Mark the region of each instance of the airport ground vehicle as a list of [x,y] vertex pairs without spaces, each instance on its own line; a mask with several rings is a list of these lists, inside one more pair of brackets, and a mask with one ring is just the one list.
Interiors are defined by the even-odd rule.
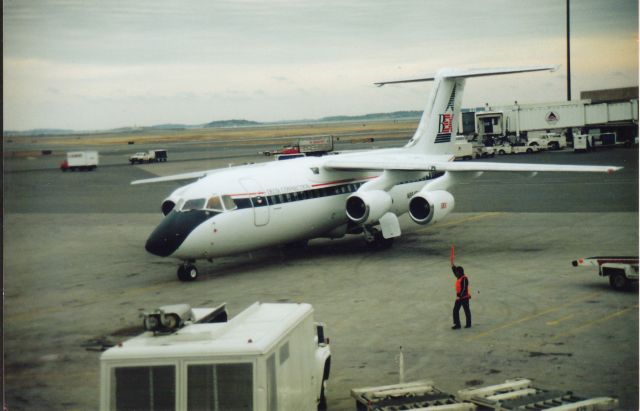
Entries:
[[566,136],[562,134],[558,133],[545,133],[541,134],[533,132],[527,133],[527,139],[528,145],[535,145],[539,147],[539,149],[553,150],[557,150],[562,149],[567,147]]
[[537,144],[528,142],[526,143],[522,142],[520,143],[513,143],[511,146],[511,153],[515,154],[528,153],[534,153],[539,151],[541,147]]
[[473,158],[474,153],[473,144],[467,141],[463,138],[464,139],[456,140],[455,145],[455,159],[469,160]]
[[574,152],[587,151],[594,147],[593,135],[577,134],[573,136],[574,142],[573,140]]
[[109,349],[101,355],[100,409],[105,411],[115,409],[161,409],[184,410],[190,409],[225,410],[315,410],[325,403],[325,390],[330,368],[330,354],[329,341],[324,336],[324,326],[314,322],[313,309],[309,304],[287,303],[255,303],[228,321],[225,304],[212,308],[191,308],[185,304],[166,306],[152,312],[143,314],[146,332]]
[[147,152],[138,152],[130,156],[129,159],[130,164],[140,163],[165,162],[167,161],[167,151],[163,149],[154,149]]
[[586,398],[577,396],[570,391],[549,390],[535,387],[531,379],[517,378],[498,384],[488,386],[467,388],[458,391],[455,395],[444,392],[434,386],[431,380],[423,380],[377,387],[370,387],[351,390],[351,395],[356,401],[356,407],[358,411],[419,409],[424,410],[471,411],[478,409],[502,411],[519,410],[552,410],[575,411],[596,410],[605,411],[618,409],[618,399],[611,397]]
[[333,151],[334,147],[333,138],[332,134],[325,136],[319,136],[300,138],[297,143],[297,144],[286,146],[279,150],[265,151],[261,153],[267,156],[283,154],[295,154],[302,153],[306,155],[322,155],[327,153]]
[[79,152],[68,152],[66,160],[61,163],[60,168],[63,172],[80,170],[81,171],[91,171],[96,169],[99,163],[99,155],[97,151],[81,151]]
[[496,155],[496,151],[495,147],[491,146],[477,145],[478,146],[473,146],[474,157],[476,158],[480,158],[493,157]]
[[618,256],[602,256],[596,257],[581,258],[571,262],[574,267],[582,266],[597,267],[599,276],[608,276],[611,287],[617,290],[623,290],[629,287],[630,284],[638,281],[638,257]]

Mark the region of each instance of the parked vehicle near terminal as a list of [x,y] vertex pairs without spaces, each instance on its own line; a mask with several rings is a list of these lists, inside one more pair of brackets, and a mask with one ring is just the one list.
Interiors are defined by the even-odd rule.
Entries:
[[557,150],[562,149],[567,147],[566,135],[558,133],[544,133],[540,134],[532,132],[527,134],[527,141],[529,145],[536,146],[540,149],[553,150]]
[[148,152],[138,152],[130,156],[129,159],[130,164],[140,163],[165,162],[167,161],[167,151],[163,149],[157,149],[153,150],[149,150]]
[[531,153],[535,153],[539,152],[540,148],[540,146],[534,142],[533,143],[527,142],[521,142],[519,143],[515,143],[511,144],[511,153],[516,154],[526,153],[530,154]]
[[99,163],[99,155],[97,151],[78,151],[74,152],[68,152],[66,160],[61,163],[60,166],[61,171],[65,172],[69,170],[74,171],[78,170],[81,171],[91,171],[96,169]]
[[473,158],[474,152],[472,143],[468,142],[463,136],[455,141],[455,149],[454,154],[456,160],[469,160]]
[[212,308],[192,308],[185,304],[166,306],[143,315],[146,332],[105,351],[100,358],[100,409],[104,411],[117,409],[210,410],[312,410],[326,406],[325,391],[330,369],[330,352],[329,341],[324,335],[324,324],[314,323],[312,305],[298,303],[255,303],[228,321],[225,304]]
[[638,272],[638,257],[603,256],[599,257],[594,257],[582,258],[572,261],[572,265],[575,267],[581,266],[598,267],[598,274],[601,276],[608,276],[611,287],[617,290],[623,290],[629,287],[632,283],[637,282],[639,277]]

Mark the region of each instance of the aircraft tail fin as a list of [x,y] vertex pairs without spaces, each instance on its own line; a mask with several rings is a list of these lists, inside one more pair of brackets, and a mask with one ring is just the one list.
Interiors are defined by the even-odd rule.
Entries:
[[475,69],[462,70],[454,69],[442,69],[434,76],[412,79],[390,81],[375,83],[378,87],[389,84],[407,83],[429,81],[434,81],[434,86],[416,131],[405,147],[410,152],[425,154],[454,154],[454,139],[457,132],[462,98],[464,91],[465,82],[466,78],[541,71],[556,71],[559,66],[530,66],[517,68]]

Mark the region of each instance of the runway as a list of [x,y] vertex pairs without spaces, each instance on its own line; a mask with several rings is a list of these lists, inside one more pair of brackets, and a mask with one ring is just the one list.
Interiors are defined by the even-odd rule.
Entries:
[[[597,272],[571,267],[571,259],[601,254],[636,255],[638,250],[638,149],[615,149],[581,155],[568,152],[502,157],[498,161],[620,165],[626,168],[613,175],[543,174],[533,177],[491,174],[455,188],[456,210],[441,223],[426,227],[413,224],[405,215],[401,219],[403,234],[388,251],[368,251],[360,237],[312,241],[306,250],[292,252],[276,248],[199,263],[201,278],[193,284],[176,281],[176,262],[146,254],[143,242],[161,218],[160,203],[179,183],[129,186],[130,180],[254,161],[272,161],[237,147],[208,154],[197,149],[181,151],[179,160],[131,167],[122,152],[102,155],[103,164],[93,173],[62,173],[55,168],[58,158],[11,158],[5,164],[4,205],[4,269],[5,285],[4,330],[6,403],[10,410],[57,409],[97,409],[99,388],[99,352],[88,350],[101,342],[115,342],[141,332],[138,312],[181,301],[202,308],[226,301],[231,317],[254,302],[301,301],[313,304],[317,320],[325,322],[332,349],[332,368],[327,397],[330,410],[354,409],[350,388],[397,383],[399,346],[405,354],[405,380],[432,379],[439,388],[452,392],[470,385],[497,383],[514,377],[532,377],[540,387],[571,391],[580,396],[618,396],[622,409],[638,409],[638,289],[616,293]],[[458,263],[464,266],[470,277],[474,326],[468,330],[450,330],[454,280],[449,268],[449,250],[453,242]]]

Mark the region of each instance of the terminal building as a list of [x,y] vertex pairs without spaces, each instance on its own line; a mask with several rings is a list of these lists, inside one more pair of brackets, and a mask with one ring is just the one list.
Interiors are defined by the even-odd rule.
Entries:
[[488,104],[481,108],[462,110],[462,129],[465,136],[473,135],[482,142],[491,137],[518,139],[532,132],[538,133],[553,132],[566,135],[570,142],[573,134],[590,134],[597,138],[601,134],[614,132],[618,143],[633,142],[638,136],[638,87],[629,87],[625,88],[587,91],[581,93],[580,100],[530,104],[520,104],[516,102],[512,105],[495,107]]

